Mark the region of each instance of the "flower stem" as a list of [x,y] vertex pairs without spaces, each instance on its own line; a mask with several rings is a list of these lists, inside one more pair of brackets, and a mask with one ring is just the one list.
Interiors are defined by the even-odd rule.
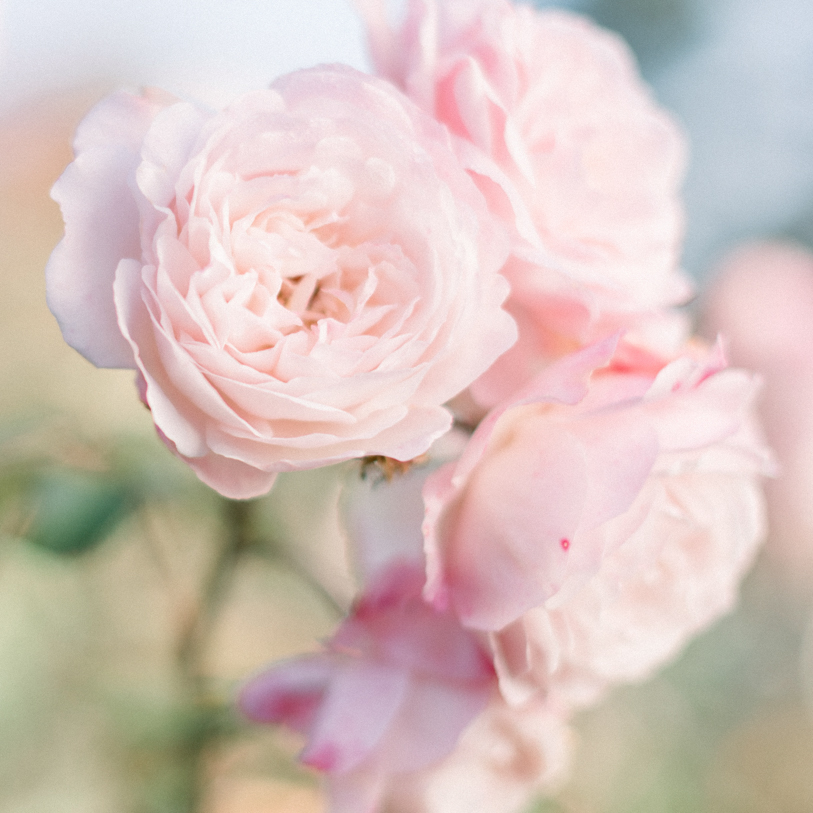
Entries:
[[252,543],[251,518],[253,503],[245,501],[223,500],[223,515],[225,530],[220,544],[202,581],[199,596],[185,620],[176,646],[176,662],[179,676],[191,707],[191,720],[181,746],[180,761],[184,768],[185,778],[183,813],[199,813],[205,793],[206,776],[205,763],[206,753],[222,735],[224,730],[224,710],[221,703],[210,694],[205,667],[205,660],[215,623],[229,590],[240,559]]

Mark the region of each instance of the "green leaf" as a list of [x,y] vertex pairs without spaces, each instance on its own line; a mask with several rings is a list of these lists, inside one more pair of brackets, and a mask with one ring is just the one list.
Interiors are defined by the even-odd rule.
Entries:
[[30,496],[33,507],[33,517],[26,536],[32,543],[53,552],[76,555],[91,549],[104,540],[135,507],[136,501],[124,486],[103,473],[60,469],[45,472],[37,481]]

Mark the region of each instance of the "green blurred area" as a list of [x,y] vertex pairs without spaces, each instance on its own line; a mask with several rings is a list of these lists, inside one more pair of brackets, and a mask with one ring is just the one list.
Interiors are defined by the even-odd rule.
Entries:
[[[237,683],[267,662],[315,647],[335,623],[335,612],[301,575],[310,568],[307,551],[311,539],[326,539],[321,526],[334,509],[339,472],[328,470],[283,485],[280,494],[255,507],[253,532],[259,537],[227,586],[202,656],[205,702],[196,702],[188,676],[179,667],[179,644],[221,540],[228,535],[226,502],[204,487],[151,436],[116,436],[91,443],[62,425],[59,443],[44,424],[7,440],[3,452],[14,445],[27,449],[30,458],[0,455],[2,515],[0,526],[0,809],[5,813],[110,813],[185,813],[194,810],[317,810],[318,800],[314,778],[294,766],[296,747],[282,732],[255,730],[239,720],[232,706]],[[311,508],[294,533],[282,506],[293,487],[297,503],[307,494]],[[235,803],[252,780],[262,788],[253,795],[261,801]],[[192,805],[201,792],[212,801],[205,808]]]

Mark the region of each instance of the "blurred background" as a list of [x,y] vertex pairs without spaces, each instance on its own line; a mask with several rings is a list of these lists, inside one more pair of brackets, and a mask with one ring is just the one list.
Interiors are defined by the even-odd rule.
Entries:
[[[48,190],[70,159],[70,135],[87,108],[113,88],[154,85],[216,105],[291,70],[326,61],[366,66],[361,27],[348,1],[340,0],[3,0],[0,10],[0,468],[0,813],[248,813],[321,810],[314,777],[291,766],[292,745],[283,734],[244,728],[226,709],[237,681],[266,661],[312,648],[328,633],[349,596],[349,583],[333,524],[341,470],[290,475],[242,521],[256,541],[220,602],[217,618],[203,618],[196,600],[230,521],[228,505],[202,486],[160,446],[127,372],[97,370],[65,345],[45,305],[43,269],[63,227]],[[740,608],[690,645],[679,661],[645,684],[616,691],[599,708],[581,716],[573,777],[555,798],[538,801],[533,813],[811,813],[813,802],[813,546],[789,551],[774,537],[744,585]],[[688,218],[684,264],[704,291],[725,253],[742,240],[778,236],[813,244],[813,4],[808,0],[572,0],[556,4],[589,14],[627,38],[659,100],[677,114],[691,140],[691,161],[685,188]],[[308,493],[308,517],[291,515],[297,493]],[[189,630],[207,631],[208,645],[197,650]],[[190,691],[208,702],[190,707]]]

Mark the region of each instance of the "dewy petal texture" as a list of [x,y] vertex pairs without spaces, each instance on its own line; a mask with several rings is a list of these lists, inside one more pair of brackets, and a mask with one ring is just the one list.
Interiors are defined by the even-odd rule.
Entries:
[[[138,366],[143,396],[164,439],[208,483],[228,497],[251,497],[268,489],[277,471],[312,467],[358,456],[383,455],[406,461],[424,452],[452,423],[444,404],[471,383],[516,339],[515,325],[501,307],[509,288],[498,272],[506,259],[507,239],[489,214],[481,193],[458,163],[445,130],[388,84],[343,67],[324,67],[285,76],[270,89],[243,96],[221,113],[210,113],[187,103],[159,105],[128,95],[91,113],[93,138],[77,140],[77,158],[55,188],[66,218],[66,238],[49,266],[49,300],[68,338],[92,360],[111,365]],[[94,243],[90,238],[96,216],[106,227]]]

